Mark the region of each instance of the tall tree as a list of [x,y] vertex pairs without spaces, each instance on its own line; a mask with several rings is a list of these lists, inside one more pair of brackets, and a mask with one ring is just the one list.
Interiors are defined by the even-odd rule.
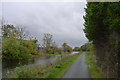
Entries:
[[17,27],[17,37],[21,40],[23,40],[28,37],[27,36],[25,29],[20,27]]
[[16,37],[16,32],[17,32],[16,28],[12,25],[8,25],[10,24],[6,25],[2,25],[2,31],[3,37]]
[[50,47],[52,44],[53,40],[53,36],[51,34],[45,33],[47,34],[44,34],[43,42],[45,47]]
[[85,9],[86,13],[85,17],[84,15],[85,22],[84,26],[85,26],[84,32],[86,33],[86,37],[90,40],[88,41],[93,41],[93,43],[95,46],[96,54],[97,58],[97,62],[102,71],[105,73],[108,78],[113,77],[118,77],[118,76],[117,72],[120,71],[118,67],[120,66],[118,65],[120,60],[118,60],[119,55],[120,51],[120,46],[117,45],[120,44],[120,9],[120,4],[118,3],[96,3],[88,2],[87,4],[87,8]]

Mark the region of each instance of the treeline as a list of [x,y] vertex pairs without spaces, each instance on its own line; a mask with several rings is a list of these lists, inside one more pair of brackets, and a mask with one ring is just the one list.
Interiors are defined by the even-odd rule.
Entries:
[[37,41],[38,40],[34,40],[28,35],[27,35],[26,31],[23,30],[25,29],[18,27],[16,27],[13,25],[6,24],[8,25],[3,25],[2,28],[2,36],[3,34],[2,39],[2,58],[5,59],[20,59],[27,58],[34,54],[37,54],[37,50],[36,47],[38,46]]
[[90,51],[93,46],[91,42],[87,42],[89,43],[86,43],[83,45],[79,47],[76,47],[72,50],[77,51]]
[[2,30],[1,28],[2,32],[2,58],[5,59],[22,59],[29,58],[33,56],[48,54],[57,54],[68,53],[72,52],[72,48],[66,43],[63,43],[62,47],[61,48],[59,47],[58,46],[53,39],[53,36],[51,34],[45,33],[44,36],[43,41],[43,45],[38,44],[38,40],[36,38],[34,39],[29,35],[26,33],[25,29],[21,28],[22,27],[17,27],[13,25],[9,24],[5,24],[7,25],[2,25]]
[[85,26],[84,32],[86,33],[86,37],[90,40],[88,41],[92,41],[95,47],[95,50],[97,59],[97,63],[101,70],[106,76],[108,78],[118,78],[120,75],[119,76],[120,70],[120,39],[120,4],[118,3],[96,3],[88,2],[87,4],[87,8],[85,9],[86,13],[85,17],[84,15],[85,22],[84,26]]

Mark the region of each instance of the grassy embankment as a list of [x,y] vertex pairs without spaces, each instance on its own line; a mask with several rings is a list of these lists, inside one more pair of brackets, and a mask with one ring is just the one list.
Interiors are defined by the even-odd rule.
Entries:
[[86,53],[86,62],[89,67],[88,70],[89,70],[91,74],[91,78],[93,78],[97,80],[99,78],[105,78],[105,77],[101,71],[100,70],[96,63],[96,56],[95,55],[90,53]]
[[14,77],[21,78],[58,78],[63,76],[65,71],[66,71],[71,64],[75,61],[80,54],[76,54],[74,55],[68,56],[61,58],[60,58],[53,63],[50,63],[46,65],[41,65],[32,67],[19,69],[20,68],[17,69],[16,74]]

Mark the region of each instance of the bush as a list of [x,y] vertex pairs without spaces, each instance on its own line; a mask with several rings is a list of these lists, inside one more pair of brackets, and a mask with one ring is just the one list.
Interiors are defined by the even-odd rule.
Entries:
[[34,53],[38,53],[37,52],[35,48],[36,44],[34,43],[32,42],[34,41],[25,41],[14,38],[3,38],[3,50],[2,51],[3,55],[3,59],[22,59],[27,58],[31,55],[30,54]]

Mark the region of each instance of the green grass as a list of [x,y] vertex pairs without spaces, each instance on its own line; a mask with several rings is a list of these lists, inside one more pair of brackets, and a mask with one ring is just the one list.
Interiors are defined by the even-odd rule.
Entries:
[[61,62],[57,67],[56,65],[56,69],[55,67],[52,72],[51,72],[49,76],[45,77],[48,78],[59,78],[63,76],[65,72],[70,66],[77,58],[80,54],[78,55],[76,55],[69,59],[65,62],[62,64]]
[[95,58],[96,60],[96,56],[91,54],[86,53],[86,62],[89,67],[88,70],[89,70],[91,74],[91,78],[97,78],[95,79],[100,78],[105,78],[105,77],[102,72],[100,72],[99,68],[96,63]]
[[32,67],[26,68],[17,68],[16,71],[16,75],[13,76],[15,77],[11,76],[11,78],[58,78],[64,75],[64,73],[68,68],[77,58],[80,54],[76,54],[76,55],[67,56],[62,58],[60,58],[56,61],[54,63],[50,63],[46,65],[40,65]]

